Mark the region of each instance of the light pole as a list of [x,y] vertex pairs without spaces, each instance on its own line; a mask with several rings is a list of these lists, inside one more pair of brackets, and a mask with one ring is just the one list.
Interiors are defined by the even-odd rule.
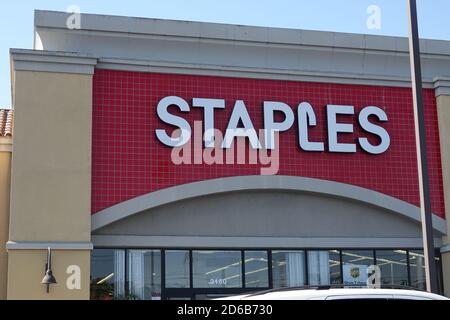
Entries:
[[424,114],[422,91],[422,83],[419,40],[418,29],[416,0],[408,0],[409,20],[409,47],[414,109],[415,131],[419,185],[421,218],[423,243],[425,262],[425,271],[427,291],[434,293],[438,292],[437,276],[434,255],[434,244],[432,222],[432,211],[431,207],[426,147],[426,136]]

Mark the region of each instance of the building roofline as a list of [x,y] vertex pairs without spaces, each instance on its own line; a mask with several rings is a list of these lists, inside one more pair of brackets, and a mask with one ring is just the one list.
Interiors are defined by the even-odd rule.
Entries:
[[[409,51],[407,38],[306,30],[235,25],[227,24],[87,14],[80,14],[80,29],[69,29],[66,24],[72,13],[35,10],[35,36],[34,49],[42,54],[13,51],[11,55],[14,62],[14,70],[25,70],[92,74],[95,68],[127,71],[173,73],[283,80],[387,86],[410,87]],[[423,81],[426,88],[435,88],[436,95],[448,94],[449,81],[443,81],[450,76],[450,41],[421,40],[421,48]]]
[[[402,52],[408,52],[408,41],[406,37],[385,36],[349,33],[306,30],[275,27],[269,27],[238,25],[218,23],[131,17],[109,15],[89,14],[81,13],[81,30],[95,32],[108,32],[154,36],[205,39],[220,41],[237,41],[268,44],[323,47],[328,47],[348,49]],[[66,21],[73,14],[64,12],[40,10],[35,10],[35,28],[67,29]],[[450,55],[450,41],[421,39],[421,54],[442,55]]]
[[13,70],[18,71],[36,71],[57,72],[83,74],[93,74],[95,66],[96,66],[98,59],[91,55],[74,52],[50,51],[40,50],[18,49],[12,48],[10,50],[10,54]]

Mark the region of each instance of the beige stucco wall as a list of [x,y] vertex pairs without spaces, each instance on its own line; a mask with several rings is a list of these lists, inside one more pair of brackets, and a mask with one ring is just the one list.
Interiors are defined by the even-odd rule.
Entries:
[[14,105],[15,111],[14,150],[12,161],[10,240],[21,241],[90,241],[90,207],[91,151],[92,75],[18,71],[15,74],[15,94]]
[[[14,71],[13,98],[15,112],[14,135],[14,149],[12,157],[10,223],[9,240],[22,243],[45,242],[90,242],[91,162],[92,75],[50,72]],[[24,250],[10,249],[8,265],[8,299],[66,299],[89,299],[89,250],[69,251],[55,251],[53,265],[55,275],[60,282],[48,295],[40,283],[44,274],[46,250]],[[82,290],[68,291],[63,285],[64,273],[68,263],[82,266]]]
[[442,262],[443,276],[443,280],[444,292],[445,296],[450,297],[450,288],[449,290],[450,284],[450,252],[448,252],[442,254]]
[[[57,284],[51,285],[48,294],[46,292],[46,286],[40,283],[44,275],[47,256],[47,250],[9,250],[9,269],[12,270],[14,275],[20,275],[12,278],[8,283],[8,299],[17,300],[27,300],[31,299],[48,300],[61,300],[65,299],[76,300],[80,300],[89,299],[90,251],[52,250],[52,266],[53,274],[57,280]],[[72,275],[67,273],[67,268],[72,265],[76,265],[80,267],[81,273],[81,290],[69,290],[66,285],[67,279]]]
[[[6,299],[7,293],[7,273],[8,259],[7,252],[5,248],[5,244],[8,239],[9,231],[9,209],[10,187],[10,175],[11,153],[7,151],[0,151],[0,300]],[[12,145],[6,143],[6,139],[4,137],[0,142],[4,150]]]
[[[444,197],[447,219],[447,227],[448,231],[446,235],[450,235],[450,223],[448,223],[448,218],[450,215],[450,96],[440,95],[442,96],[437,97],[437,103],[439,126],[441,150],[442,169],[443,173]],[[450,297],[450,252],[442,253],[442,264],[444,285],[445,295]],[[449,243],[450,238],[448,236],[443,239],[444,245]]]

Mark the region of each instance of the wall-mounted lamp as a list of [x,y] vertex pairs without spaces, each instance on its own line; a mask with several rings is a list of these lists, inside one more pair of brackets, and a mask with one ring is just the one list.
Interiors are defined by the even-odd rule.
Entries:
[[49,246],[48,249],[46,268],[45,275],[42,280],[41,283],[46,285],[46,292],[49,293],[49,286],[52,284],[56,284],[57,282],[55,278],[52,273],[51,264],[51,249]]

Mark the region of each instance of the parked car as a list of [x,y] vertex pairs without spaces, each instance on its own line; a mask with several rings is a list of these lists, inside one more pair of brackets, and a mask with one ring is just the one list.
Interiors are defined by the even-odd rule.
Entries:
[[401,289],[347,288],[316,287],[318,288],[290,288],[276,289],[253,293],[227,297],[216,300],[370,300],[374,299],[383,300],[450,300],[449,298],[443,296],[422,291]]

